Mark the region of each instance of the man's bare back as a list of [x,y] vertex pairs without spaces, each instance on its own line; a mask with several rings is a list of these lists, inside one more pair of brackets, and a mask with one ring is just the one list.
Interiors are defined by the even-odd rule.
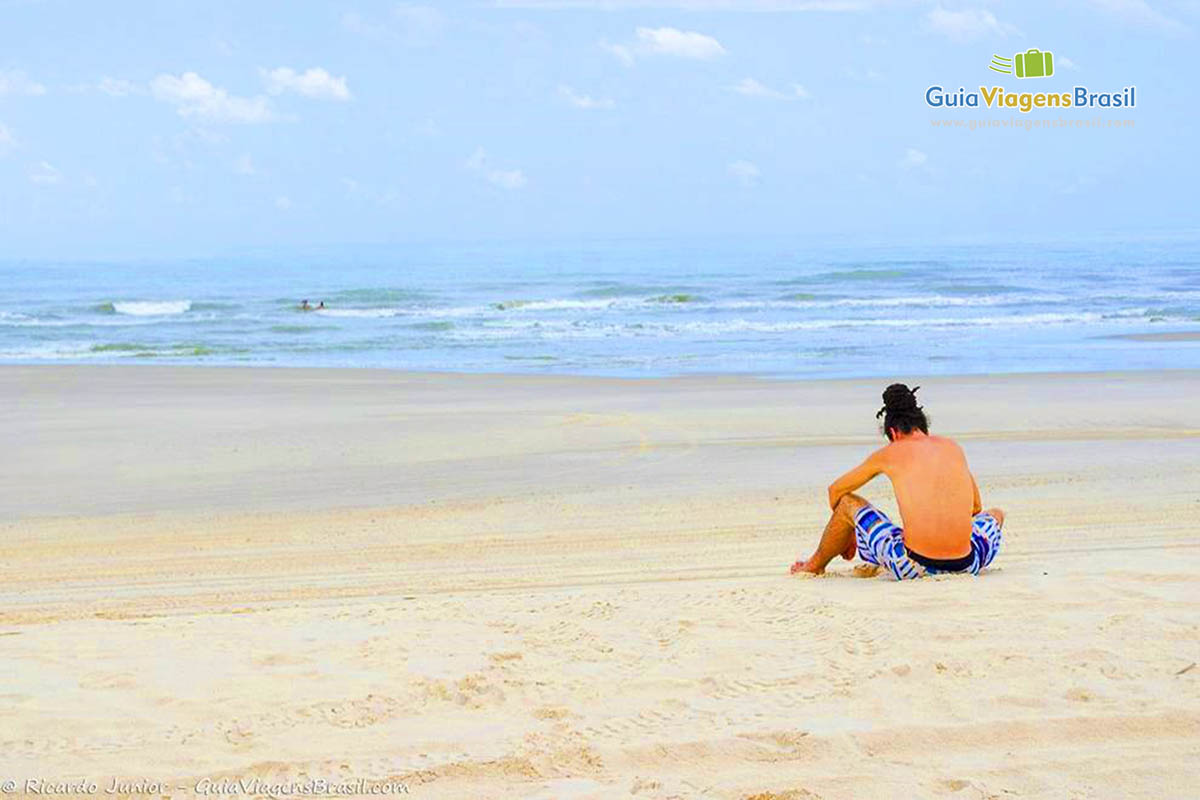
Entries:
[[895,440],[868,458],[864,467],[887,476],[893,486],[903,523],[905,544],[909,549],[934,559],[954,559],[969,553],[973,514],[982,511],[978,491],[961,447],[951,439],[922,433],[918,431]]
[[[923,411],[916,403],[915,392],[902,384],[893,384],[884,392],[884,430],[889,443],[829,486],[829,502],[833,513],[816,551],[811,558],[795,562],[791,572],[821,573],[832,558],[839,554],[849,560],[860,554],[869,565],[886,565],[898,577],[917,577],[927,570],[976,572],[991,562],[999,545],[1004,515],[998,508],[982,513],[980,494],[961,447],[949,438],[930,435]],[[891,523],[884,514],[854,492],[880,474],[886,475],[892,484],[902,518],[902,528]]]

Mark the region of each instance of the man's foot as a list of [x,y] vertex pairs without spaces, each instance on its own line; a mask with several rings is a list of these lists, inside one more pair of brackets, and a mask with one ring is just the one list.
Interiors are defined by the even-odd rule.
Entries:
[[845,560],[850,561],[854,559],[857,553],[855,540],[852,538],[843,552],[842,556]]
[[811,558],[804,561],[797,561],[790,567],[790,574],[807,573],[817,575],[824,574],[824,568],[818,569]]

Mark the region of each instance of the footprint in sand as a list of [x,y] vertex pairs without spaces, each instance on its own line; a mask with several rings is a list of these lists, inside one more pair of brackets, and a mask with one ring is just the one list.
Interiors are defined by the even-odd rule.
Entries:
[[251,662],[258,666],[280,666],[295,665],[311,663],[311,659],[306,657],[283,653],[274,653],[256,657]]
[[543,707],[534,710],[533,715],[536,719],[545,720],[560,720],[566,718],[570,713],[567,709],[559,707]]
[[79,684],[82,689],[135,689],[138,685],[133,673],[93,673],[82,678]]

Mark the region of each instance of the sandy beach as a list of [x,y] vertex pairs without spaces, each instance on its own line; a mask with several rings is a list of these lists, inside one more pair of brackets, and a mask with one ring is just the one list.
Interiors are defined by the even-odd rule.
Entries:
[[[826,518],[825,485],[881,443],[873,421],[885,380],[777,381],[728,376],[637,380],[306,369],[89,366],[0,366],[0,675],[0,776],[20,796],[32,781],[155,782],[153,792],[117,790],[119,796],[186,796],[241,779],[282,786],[310,780],[389,786],[420,798],[1193,798],[1200,787],[1200,371],[903,378],[919,384],[934,430],[962,441],[987,504],[1007,510],[1004,550],[982,577],[945,576],[908,583],[856,578],[840,559],[823,578],[789,577],[788,564],[811,549]],[[894,512],[885,479],[862,493]]]

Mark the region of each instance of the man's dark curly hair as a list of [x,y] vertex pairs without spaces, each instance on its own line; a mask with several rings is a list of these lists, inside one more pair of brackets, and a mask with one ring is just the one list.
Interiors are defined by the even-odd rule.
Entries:
[[920,387],[909,388],[904,384],[897,383],[888,386],[882,394],[884,405],[877,414],[876,419],[882,418],[882,433],[891,441],[893,429],[907,435],[917,429],[928,434],[928,421],[922,407],[917,404],[915,393]]

